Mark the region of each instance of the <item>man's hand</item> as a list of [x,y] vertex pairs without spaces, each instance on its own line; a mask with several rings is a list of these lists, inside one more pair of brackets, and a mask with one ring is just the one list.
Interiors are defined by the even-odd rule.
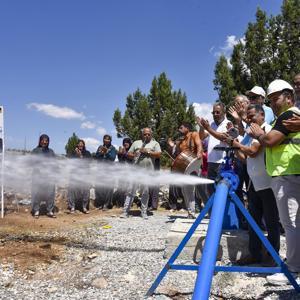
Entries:
[[199,120],[200,124],[198,123],[200,125],[205,129],[207,130],[210,126],[209,122],[207,122],[209,121],[202,118]]
[[174,141],[170,138],[167,140],[167,143],[172,149],[175,145]]
[[202,152],[198,152],[197,155],[197,159],[201,160],[202,158]]
[[232,117],[233,117],[236,122],[240,122],[241,120],[241,118],[237,111],[236,107],[235,106],[231,106],[228,110],[228,111]]
[[258,124],[252,123],[251,123],[250,127],[250,131],[249,135],[257,139],[262,135],[266,133],[264,131]]
[[293,117],[291,119],[285,120],[283,121],[283,125],[289,130],[293,132],[299,132],[300,130],[300,116],[298,115],[293,114]]
[[235,106],[234,105],[236,111],[241,119],[241,120],[246,121],[247,115],[242,104],[240,103],[236,103]]
[[147,154],[149,151],[149,149],[144,148],[140,148],[139,152],[143,154]]

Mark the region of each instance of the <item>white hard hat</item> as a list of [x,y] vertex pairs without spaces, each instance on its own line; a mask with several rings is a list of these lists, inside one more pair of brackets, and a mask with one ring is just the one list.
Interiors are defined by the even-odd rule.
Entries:
[[273,93],[285,90],[285,89],[290,90],[293,92],[294,90],[292,86],[287,82],[283,80],[279,79],[277,79],[273,81],[269,84],[267,91],[267,95],[273,94]]
[[265,98],[266,94],[263,88],[258,86],[254,86],[251,90],[246,93],[246,95],[248,95],[252,93],[252,94],[259,95]]

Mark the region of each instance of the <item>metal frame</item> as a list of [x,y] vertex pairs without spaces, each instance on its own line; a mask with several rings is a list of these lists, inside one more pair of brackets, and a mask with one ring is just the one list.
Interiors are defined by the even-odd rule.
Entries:
[[[194,222],[189,230],[157,277],[145,296],[151,296],[158,286],[169,270],[177,270],[198,271],[193,297],[192,300],[200,300],[209,299],[211,284],[214,272],[236,272],[259,273],[284,273],[296,291],[300,293],[300,287],[288,269],[287,266],[281,259],[249,213],[245,208],[240,200],[234,192],[235,188],[232,187],[232,179],[237,175],[230,171],[226,171],[221,174],[223,178],[217,185],[215,193],[210,197],[206,205]],[[232,201],[238,208],[244,216],[276,263],[279,267],[252,267],[230,266],[216,266],[216,262],[218,247],[222,232],[222,225],[224,216],[225,208],[227,201]],[[212,207],[212,210],[201,261],[198,265],[187,265],[173,264],[205,216]]]

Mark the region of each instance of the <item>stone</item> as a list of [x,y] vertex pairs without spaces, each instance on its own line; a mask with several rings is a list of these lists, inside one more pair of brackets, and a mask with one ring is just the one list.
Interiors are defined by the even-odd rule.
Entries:
[[94,279],[91,284],[94,287],[100,289],[105,289],[108,285],[108,284],[107,280],[103,277],[99,277],[99,278]]
[[93,253],[87,256],[88,258],[89,259],[93,259],[99,256],[98,255],[97,253]]
[[49,293],[53,293],[57,291],[58,289],[59,288],[52,286],[54,287],[48,287],[47,290]]
[[134,282],[136,280],[136,276],[130,273],[126,274],[123,276],[123,279],[127,282]]

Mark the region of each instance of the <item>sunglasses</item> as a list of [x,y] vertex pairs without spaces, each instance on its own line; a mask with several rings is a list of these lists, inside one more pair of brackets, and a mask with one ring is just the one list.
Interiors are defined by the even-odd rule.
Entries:
[[260,97],[259,95],[254,95],[256,96],[251,96],[247,97],[250,99],[248,100],[254,100]]

